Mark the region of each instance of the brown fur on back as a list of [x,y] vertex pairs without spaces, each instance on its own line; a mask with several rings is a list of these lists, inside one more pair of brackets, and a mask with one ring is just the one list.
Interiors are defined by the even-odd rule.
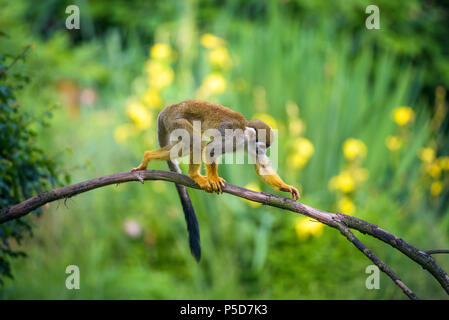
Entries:
[[[193,125],[194,121],[201,121],[201,133],[208,129],[217,129],[225,136],[225,129],[241,129],[243,132],[247,126],[255,129],[257,134],[257,139],[266,143],[267,147],[270,147],[272,138],[272,130],[265,122],[258,120],[247,121],[242,114],[219,104],[198,100],[187,100],[167,106],[159,113],[158,122],[159,141],[161,146],[166,145],[168,136],[171,130],[178,129],[173,124],[180,119],[185,119]],[[264,132],[264,137],[260,134]]]
[[245,129],[247,122],[242,114],[224,106],[206,101],[196,100],[187,100],[174,104],[170,105],[163,109],[160,114],[162,121],[165,125],[168,125],[167,120],[172,121],[178,119],[186,119],[193,124],[193,121],[200,121],[201,123],[202,131],[212,128],[218,129],[222,128]]

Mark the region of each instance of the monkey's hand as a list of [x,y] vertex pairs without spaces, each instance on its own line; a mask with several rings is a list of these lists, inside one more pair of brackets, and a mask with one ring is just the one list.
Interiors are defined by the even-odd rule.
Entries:
[[140,175],[138,172],[139,171],[146,170],[146,165],[145,168],[142,164],[140,165],[136,168],[131,169],[131,172],[134,173],[134,174],[141,183],[144,184],[144,180]]
[[299,191],[295,188],[293,186],[285,185],[280,188],[280,191],[287,192],[288,192],[292,195],[292,199],[298,200],[300,197]]
[[146,170],[147,166],[142,166],[142,164],[137,167],[132,169],[131,168],[131,172],[139,171],[144,170]]
[[144,157],[142,161],[138,167],[132,169],[131,172],[139,171],[144,170],[146,170],[151,158],[151,155],[155,153],[155,151],[145,151],[144,153]]
[[289,192],[294,200],[298,200],[300,196],[298,191],[295,187],[285,184],[282,180],[273,170],[269,165],[265,164],[256,163],[255,165],[257,174],[262,178],[262,180],[268,184],[275,189],[284,192]]

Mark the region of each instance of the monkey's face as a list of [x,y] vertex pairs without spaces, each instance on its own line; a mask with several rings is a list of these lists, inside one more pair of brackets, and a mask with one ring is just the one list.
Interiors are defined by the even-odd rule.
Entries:
[[268,159],[266,155],[267,149],[270,147],[272,139],[272,131],[270,127],[262,121],[258,120],[254,120],[249,122],[244,132],[245,139],[246,149],[251,157],[261,164],[265,164],[268,163]]
[[264,144],[265,148],[265,150],[269,148],[270,147],[273,140],[273,134],[272,130],[270,126],[264,122],[260,120],[252,120],[248,122],[248,127],[253,128],[255,131],[255,137],[256,143],[257,145],[260,141]]

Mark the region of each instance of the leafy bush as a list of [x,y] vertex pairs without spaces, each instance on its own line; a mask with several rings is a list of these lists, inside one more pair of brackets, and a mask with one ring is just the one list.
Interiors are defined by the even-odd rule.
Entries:
[[[57,164],[46,156],[45,151],[36,147],[35,132],[29,127],[34,123],[45,125],[44,119],[32,119],[29,114],[22,111],[16,100],[16,93],[30,80],[26,75],[19,73],[11,73],[11,68],[20,60],[24,60],[28,47],[21,55],[0,54],[0,209],[17,203],[38,193],[45,189],[58,183]],[[8,259],[14,257],[24,256],[24,253],[13,248],[12,239],[19,244],[26,232],[31,233],[31,227],[27,219],[19,219],[0,224],[0,284],[3,276],[13,277]],[[40,209],[34,212],[39,213]],[[47,112],[46,116],[51,115]]]

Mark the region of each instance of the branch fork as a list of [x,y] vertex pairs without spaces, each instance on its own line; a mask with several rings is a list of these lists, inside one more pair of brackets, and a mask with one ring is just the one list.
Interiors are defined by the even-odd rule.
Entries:
[[[352,229],[371,236],[390,245],[424,268],[438,281],[449,296],[449,276],[436,262],[431,255],[449,253],[449,250],[419,250],[402,239],[382,229],[375,225],[361,219],[339,213],[331,213],[319,210],[285,197],[268,193],[252,191],[226,182],[222,191],[241,198],[301,214],[309,217],[338,230],[349,241],[369,259],[391,278],[394,283],[411,299],[418,299],[415,293],[405,285],[397,275],[353,234]],[[107,175],[60,188],[49,190],[10,207],[0,209],[0,224],[19,218],[49,202],[61,199],[66,199],[87,191],[113,184],[118,184],[133,181],[138,181],[142,183],[146,180],[162,180],[182,185],[190,188],[201,189],[198,185],[187,176],[173,172],[157,170],[146,170],[137,172],[124,172]]]

